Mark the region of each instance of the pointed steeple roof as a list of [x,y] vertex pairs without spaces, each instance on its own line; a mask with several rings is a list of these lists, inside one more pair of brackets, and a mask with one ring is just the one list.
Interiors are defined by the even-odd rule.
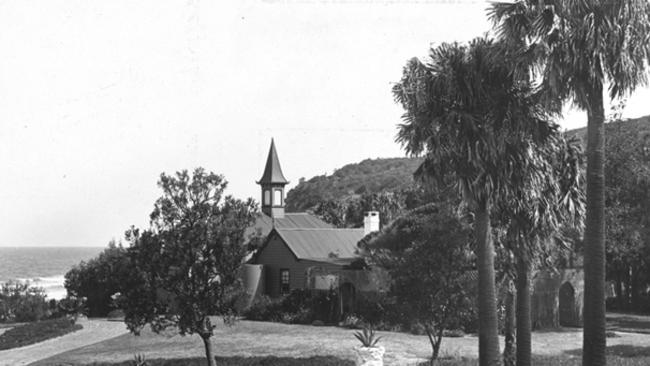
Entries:
[[273,138],[272,140],[265,168],[263,175],[257,183],[260,184],[268,184],[272,183],[279,184],[285,184],[289,183],[284,176],[282,172],[277,152],[276,151]]

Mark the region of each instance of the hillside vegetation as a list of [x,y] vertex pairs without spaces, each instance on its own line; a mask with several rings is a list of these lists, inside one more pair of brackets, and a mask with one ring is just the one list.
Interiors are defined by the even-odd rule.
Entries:
[[422,158],[386,158],[382,159],[367,159],[360,162],[346,165],[329,175],[316,176],[308,180],[301,179],[298,185],[287,193],[286,202],[287,211],[291,212],[302,211],[312,209],[318,204],[324,201],[337,200],[350,196],[367,193],[394,192],[408,189],[414,187],[413,173],[422,162]]
[[[650,132],[650,116],[645,116],[634,119],[630,119],[612,122],[605,124],[605,135],[607,136],[616,131],[623,129],[627,129],[632,135],[636,135],[640,139],[647,139]],[[586,137],[587,127],[566,131],[566,135],[574,136],[578,138],[582,141],[585,148],[586,148],[587,136]]]
[[[414,186],[413,173],[422,162],[423,158],[386,158],[382,159],[367,159],[357,163],[347,164],[330,175],[322,175],[313,177],[309,180],[301,179],[298,185],[287,193],[286,206],[289,212],[312,210],[321,202],[344,199],[349,197],[366,193],[395,192],[406,190]],[[650,115],[640,118],[614,122],[606,124],[606,135],[625,128],[631,135],[635,135],[640,139],[646,139],[650,142]],[[586,127],[568,131],[566,133],[581,139],[586,148]]]

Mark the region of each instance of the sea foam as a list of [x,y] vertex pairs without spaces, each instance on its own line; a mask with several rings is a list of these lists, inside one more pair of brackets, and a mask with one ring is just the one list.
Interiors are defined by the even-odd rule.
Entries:
[[[54,299],[59,300],[65,298],[67,294],[64,284],[65,280],[63,275],[58,275],[56,276],[41,277],[29,278],[19,278],[14,280],[23,283],[28,283],[32,287],[37,287],[42,288],[45,292],[47,299]],[[4,282],[0,281],[1,286]]]

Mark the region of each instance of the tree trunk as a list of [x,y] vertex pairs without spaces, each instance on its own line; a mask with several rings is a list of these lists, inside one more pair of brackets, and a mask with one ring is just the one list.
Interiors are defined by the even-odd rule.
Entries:
[[432,354],[429,363],[430,366],[434,366],[438,357],[442,339],[443,332],[442,328],[435,332],[435,330],[431,328],[427,327],[426,331],[432,348]]
[[205,336],[201,335],[201,337],[204,343],[206,358],[208,363],[206,364],[209,366],[217,366],[216,362],[212,349],[212,344],[210,340],[211,336]]
[[631,268],[629,265],[625,267],[625,311],[630,311],[631,307],[631,290],[632,286],[631,285]]
[[604,204],[605,200],[604,160],[605,156],[604,147],[604,112],[602,83],[592,88],[588,96],[589,100],[587,139],[587,198],[584,258],[585,277],[584,286],[584,305],[583,366],[606,366],[605,352],[606,348],[605,323],[605,230]]
[[508,280],[508,290],[505,307],[505,324],[504,328],[505,338],[505,345],[503,355],[503,360],[504,366],[515,366],[516,358],[515,336],[516,318],[515,305],[516,298],[513,283],[512,285],[512,280]]
[[516,284],[517,294],[516,299],[517,305],[516,318],[517,328],[516,335],[517,341],[516,360],[517,358],[516,366],[531,366],[531,332],[532,328],[531,319],[531,299],[529,277],[529,266],[527,261],[522,255],[523,250],[520,250],[517,266],[517,275]]
[[491,239],[489,209],[487,204],[481,204],[477,209],[475,213],[475,226],[477,242],[478,290],[479,339],[479,366],[496,366],[501,364],[499,345],[495,282],[494,259],[494,247]]
[[623,293],[623,287],[620,273],[617,272],[617,279],[615,283],[615,289],[618,308],[618,311],[624,311],[626,307],[625,304]]
[[631,291],[631,307],[632,311],[636,312],[643,311],[643,304],[641,300],[641,295],[644,289],[647,285],[641,280],[640,275],[640,271],[638,266],[632,266],[632,275],[631,284],[632,282]]

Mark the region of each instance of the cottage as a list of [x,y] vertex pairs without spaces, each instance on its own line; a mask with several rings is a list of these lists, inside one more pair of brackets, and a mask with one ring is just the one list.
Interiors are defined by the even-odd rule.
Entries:
[[[357,244],[366,234],[379,229],[379,216],[377,212],[370,212],[366,214],[364,229],[336,228],[307,212],[293,213],[285,212],[284,197],[284,188],[288,181],[284,176],[273,139],[272,141],[263,175],[258,182],[261,188],[262,211],[250,233],[255,231],[265,238],[263,244],[246,264],[244,272],[244,281],[251,298],[261,294],[275,297],[286,294],[295,289],[334,289],[345,288],[353,296],[357,282],[341,282],[342,274],[352,271],[361,272],[352,268],[352,264],[359,258],[356,252]],[[363,274],[355,277],[362,278]]]

